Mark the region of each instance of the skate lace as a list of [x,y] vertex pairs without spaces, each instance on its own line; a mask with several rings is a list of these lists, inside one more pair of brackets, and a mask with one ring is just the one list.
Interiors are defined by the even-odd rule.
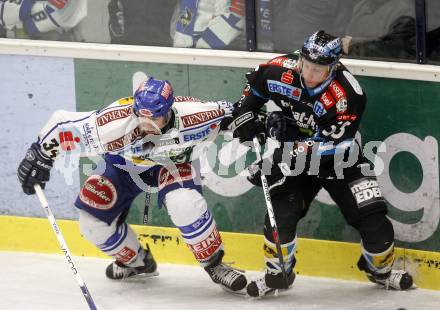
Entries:
[[131,268],[127,266],[121,266],[115,262],[113,262],[113,274],[115,278],[126,278],[133,274],[133,268]]
[[267,286],[264,276],[263,278],[259,278],[256,280],[255,281],[257,287],[260,293],[259,296],[263,295],[272,290],[275,290]]
[[401,270],[392,270],[389,277],[387,279],[381,280],[377,280],[377,281],[385,286],[385,289],[389,289],[390,287],[396,289],[400,289],[400,282],[402,278],[402,277],[405,272]]
[[221,283],[230,287],[233,283],[241,274],[231,267],[222,263],[212,269],[212,273],[211,276],[215,282],[216,281],[221,282]]

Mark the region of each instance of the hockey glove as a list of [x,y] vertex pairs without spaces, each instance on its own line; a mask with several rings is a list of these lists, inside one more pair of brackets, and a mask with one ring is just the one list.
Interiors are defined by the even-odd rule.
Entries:
[[[251,164],[248,168],[249,176],[247,176],[247,180],[252,184],[256,186],[262,187],[261,179],[261,175],[263,169],[264,171],[266,167],[266,164],[264,169],[263,167],[263,161],[262,161]],[[272,165],[268,172],[265,171],[265,175],[268,182],[269,187],[270,186],[283,178],[284,176],[281,171],[281,169],[277,166],[279,165]],[[271,163],[268,164],[271,165]]]
[[43,188],[45,187],[45,183],[49,181],[50,175],[50,171],[53,165],[53,160],[47,157],[41,153],[39,144],[33,143],[29,149],[28,149],[24,159],[21,162],[18,168],[17,175],[18,173],[18,178],[23,188],[23,192],[29,195],[35,193],[34,186],[38,184]]
[[233,131],[233,137],[238,138],[241,143],[252,140],[255,135],[257,137],[260,144],[264,144],[266,140],[266,128],[264,124],[265,114],[257,114],[250,110],[244,110],[240,111],[234,110],[233,115],[233,119],[228,128]]

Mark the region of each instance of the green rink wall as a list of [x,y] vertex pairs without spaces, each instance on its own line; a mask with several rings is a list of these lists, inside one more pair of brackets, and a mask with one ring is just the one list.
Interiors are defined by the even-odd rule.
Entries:
[[[439,219],[440,215],[439,194],[438,142],[440,134],[440,84],[433,82],[367,77],[357,77],[368,97],[367,107],[360,130],[362,142],[369,144],[377,155],[377,163],[384,168],[378,179],[385,197],[389,202],[389,216],[395,228],[398,247],[440,252],[440,238]],[[117,99],[132,94],[133,78],[137,72],[144,72],[157,78],[171,80],[177,95],[187,95],[210,100],[224,99],[234,102],[239,99],[248,69],[189,65],[104,61],[74,59],[77,111],[95,110]],[[210,175],[213,185],[204,187],[205,197],[221,231],[251,233],[261,233],[266,209],[261,188],[252,188],[237,181],[234,162],[230,166],[217,162],[213,166],[213,174],[222,171],[221,179]],[[338,209],[324,193],[320,193],[299,226],[298,235],[305,238],[351,242],[359,242],[359,237],[356,231],[346,224]],[[150,225],[169,227],[173,226],[165,211],[155,207],[150,210]],[[128,218],[130,223],[139,225],[142,221],[144,196],[140,195],[135,201]],[[224,195],[228,184],[238,192],[243,191],[238,195]],[[216,142],[220,151],[227,137],[220,136]],[[249,151],[244,160],[248,164],[256,158]],[[83,159],[82,164],[90,163],[88,159]]]

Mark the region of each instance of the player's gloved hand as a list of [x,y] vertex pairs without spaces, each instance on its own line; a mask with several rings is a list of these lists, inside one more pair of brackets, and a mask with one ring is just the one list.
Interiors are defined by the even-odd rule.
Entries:
[[267,136],[271,138],[280,142],[282,142],[286,140],[286,120],[282,112],[273,112],[269,114],[266,121],[267,131]]
[[235,109],[233,113],[233,119],[230,125],[230,129],[233,130],[233,138],[239,138],[240,142],[249,141],[255,136],[257,130],[255,122],[256,118],[256,114],[253,111],[245,109]]
[[38,184],[43,188],[45,187],[45,183],[49,181],[50,175],[50,171],[53,165],[53,160],[47,157],[41,153],[39,144],[33,143],[26,153],[25,158],[21,162],[17,170],[18,178],[22,186],[24,193],[29,195],[35,193],[34,186]]
[[262,187],[261,178],[261,174],[263,170],[263,164],[265,166],[264,169],[269,171],[264,171],[266,178],[268,182],[269,186],[275,183],[284,177],[278,165],[271,166],[271,163],[263,163],[263,161],[259,161],[250,165],[248,168],[249,176],[246,177],[248,181],[255,186]]

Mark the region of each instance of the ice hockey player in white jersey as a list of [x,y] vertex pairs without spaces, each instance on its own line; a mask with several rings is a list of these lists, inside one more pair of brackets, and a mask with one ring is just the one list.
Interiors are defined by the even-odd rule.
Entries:
[[181,0],[177,5],[171,23],[171,36],[173,39],[173,46],[178,47],[212,48],[217,49],[245,49],[244,31],[245,23],[245,0]]
[[106,277],[117,280],[139,275],[150,276],[157,275],[157,266],[148,245],[143,249],[135,233],[125,221],[129,209],[136,196],[150,187],[158,188],[158,207],[165,206],[172,221],[180,231],[184,241],[197,260],[213,280],[227,290],[244,293],[247,282],[246,277],[235,269],[222,263],[224,252],[222,240],[212,215],[202,194],[199,171],[196,161],[200,154],[198,149],[202,141],[213,140],[228,121],[232,105],[226,101],[204,102],[194,98],[174,96],[171,83],[151,77],[140,84],[133,97],[123,98],[98,111],[86,112],[56,111],[38,135],[38,141],[32,144],[18,168],[18,176],[25,194],[34,194],[34,184],[44,186],[47,181],[54,161],[60,152],[79,153],[83,155],[102,155],[106,165],[90,175],[81,189],[75,204],[79,211],[79,221],[81,233],[102,251],[116,260],[106,268]]
[[62,32],[67,31],[78,25],[81,20],[87,15],[87,0],[0,0],[0,27],[10,31],[23,30],[25,34],[31,38],[39,37],[43,33],[54,31]]

